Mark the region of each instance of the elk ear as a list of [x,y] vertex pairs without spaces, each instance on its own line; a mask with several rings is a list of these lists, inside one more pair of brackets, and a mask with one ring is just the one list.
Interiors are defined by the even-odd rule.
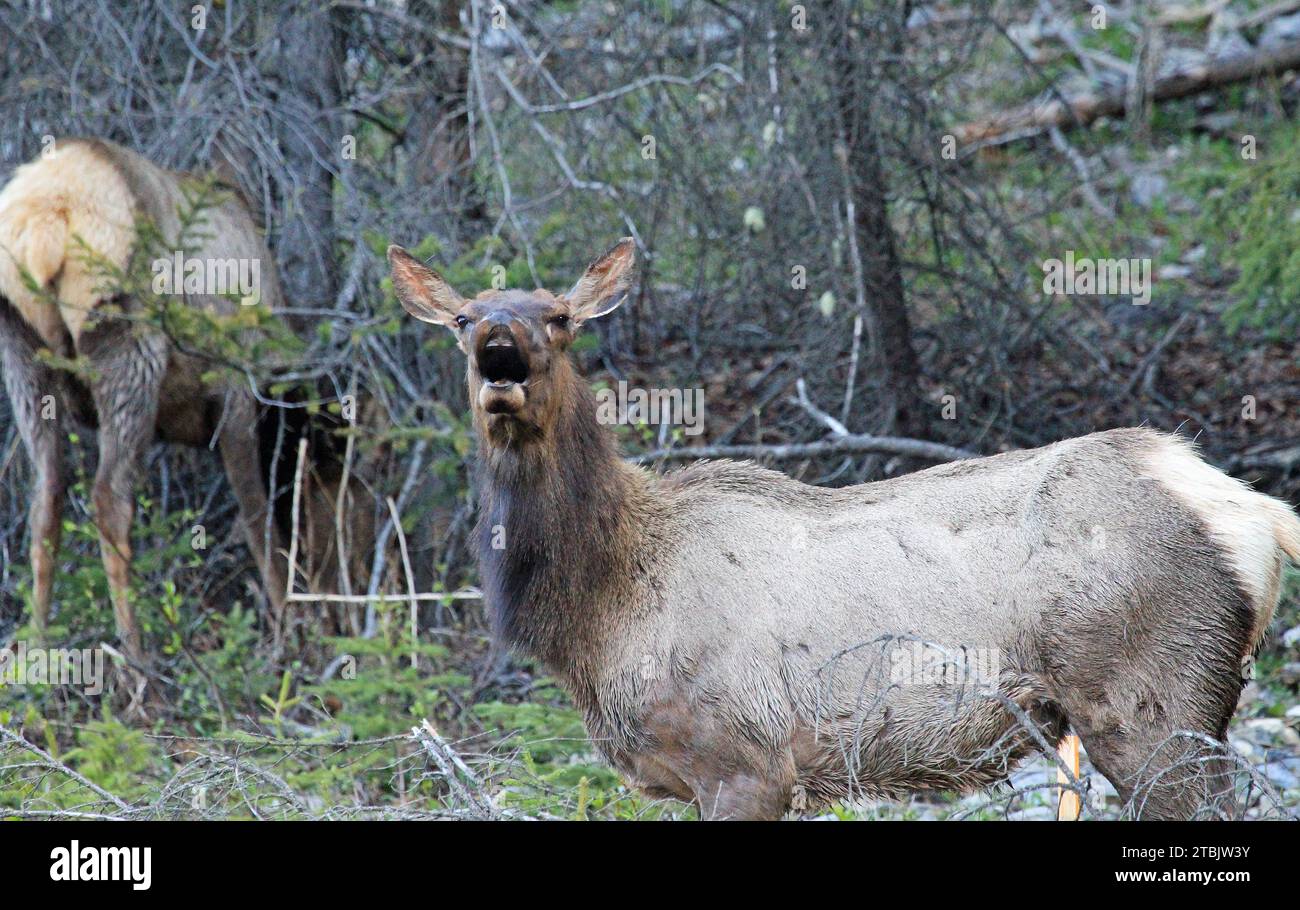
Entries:
[[577,324],[613,312],[623,301],[636,276],[635,242],[629,237],[623,239],[610,250],[589,266],[585,273],[564,297],[572,308],[572,319]]
[[464,299],[437,273],[422,264],[401,247],[392,245],[386,250],[394,286],[398,299],[409,314],[420,320],[454,329],[455,317],[465,303]]

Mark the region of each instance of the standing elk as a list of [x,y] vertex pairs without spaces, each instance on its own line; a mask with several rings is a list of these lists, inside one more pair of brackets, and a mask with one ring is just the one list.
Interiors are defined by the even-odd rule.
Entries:
[[[811,487],[751,463],[701,462],[662,477],[622,461],[590,389],[566,353],[581,325],[618,307],[633,279],[635,247],[626,239],[593,264],[569,292],[485,291],[469,301],[398,246],[388,252],[396,293],[411,316],[451,329],[468,359],[468,390],[478,439],[479,557],[484,595],[505,641],[537,658],[567,686],[603,756],[646,793],[694,802],[704,818],[767,818],[857,796],[896,797],[918,790],[969,790],[1004,778],[1018,759],[1074,728],[1092,760],[1139,816],[1162,818],[1231,813],[1231,768],[1221,750],[1249,660],[1276,608],[1284,558],[1300,559],[1300,522],[1289,508],[1207,465],[1179,438],[1145,429],[1121,429],[841,489]],[[995,656],[996,672],[973,684],[947,659],[940,675],[915,672],[919,642],[946,655],[979,649]]]
[[[275,310],[282,300],[274,263],[248,207],[235,193],[203,213],[203,237],[180,238],[188,175],[165,170],[128,149],[103,140],[69,139],[56,142],[52,153],[19,168],[0,195],[0,366],[17,425],[36,474],[29,517],[34,627],[43,639],[50,609],[66,483],[61,454],[61,439],[73,425],[62,418],[66,410],[79,422],[97,429],[99,458],[91,496],[119,639],[130,660],[144,662],[141,634],[129,592],[134,487],[143,453],[155,439],[206,448],[215,441],[240,508],[243,531],[255,558],[274,614],[280,617],[285,600],[284,520],[268,520],[268,473],[274,459],[258,437],[276,431],[246,384],[202,377],[210,364],[140,317],[141,301],[104,288],[104,267],[126,271],[137,251],[138,225],[151,222],[163,237],[184,241],[183,259],[222,264],[257,264],[261,305]],[[241,305],[211,288],[185,292],[185,304],[224,316]],[[296,439],[291,434],[276,472],[282,482],[292,478]],[[75,373],[50,366],[41,351],[63,358],[79,357],[89,369]],[[317,492],[306,497],[309,508],[331,512],[330,495]]]

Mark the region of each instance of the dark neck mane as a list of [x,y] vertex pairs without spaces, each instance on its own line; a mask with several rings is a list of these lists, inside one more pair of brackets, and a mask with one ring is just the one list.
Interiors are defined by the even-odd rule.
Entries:
[[619,611],[636,608],[634,581],[644,552],[647,489],[641,472],[621,462],[612,432],[597,422],[595,399],[585,380],[570,372],[555,423],[543,436],[507,446],[487,441],[480,425],[478,550],[485,597],[499,633],[510,644],[544,661],[552,671],[579,684],[585,657],[593,657],[610,628],[620,623]]

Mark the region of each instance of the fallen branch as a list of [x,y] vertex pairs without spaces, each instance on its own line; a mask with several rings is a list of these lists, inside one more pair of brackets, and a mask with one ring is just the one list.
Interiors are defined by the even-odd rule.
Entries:
[[[408,497],[418,471],[421,451],[427,441],[422,439],[416,449],[414,460],[399,497],[401,503],[388,499],[390,516],[376,544],[375,560],[372,566],[372,588],[366,595],[305,592],[294,592],[293,587],[297,571],[296,559],[299,548],[301,499],[306,458],[307,440],[303,439],[299,443],[291,509],[291,533],[288,554],[287,584],[285,598],[285,603],[323,603],[373,605],[379,603],[407,600],[414,615],[418,602],[443,603],[456,600],[482,600],[481,591],[473,587],[447,592],[416,592],[404,536],[400,527],[400,509]],[[387,537],[395,530],[397,534],[408,588],[406,595],[379,592],[377,581],[383,564],[381,556],[387,547]],[[340,505],[336,505],[336,526],[341,521],[342,513]],[[415,632],[413,623],[412,634],[414,640]]]
[[500,816],[490,798],[484,792],[482,782],[437,732],[426,718],[420,726],[412,728],[411,735],[433,761],[453,791],[457,793],[483,818],[495,819]]
[[404,600],[410,601],[438,603],[453,600],[482,600],[482,592],[474,588],[466,588],[457,591],[437,592],[421,592],[413,594],[387,593],[378,593],[371,595],[352,595],[303,593],[297,592],[287,598],[290,602],[301,603],[371,604],[384,603],[395,603]]
[[716,445],[687,448],[659,449],[631,459],[634,463],[643,464],[659,461],[673,461],[716,458],[784,459],[839,454],[882,453],[923,459],[938,462],[946,462],[980,457],[977,453],[939,443],[899,437],[863,435],[838,436],[818,442],[781,444]]
[[1227,458],[1224,467],[1233,472],[1248,470],[1271,471],[1289,475],[1300,465],[1300,445],[1271,451],[1261,452],[1249,452]]
[[[1053,128],[1068,129],[1077,125],[1085,126],[1104,116],[1115,116],[1126,112],[1125,90],[1110,89],[1079,93],[1064,99],[1054,98],[1032,102],[979,121],[960,125],[951,132],[961,145],[980,144],[1002,144],[1042,133]],[[1276,74],[1300,65],[1300,41],[1186,64],[1156,78],[1152,97],[1157,101],[1177,99],[1258,76]]]
[[836,438],[851,435],[843,423],[837,420],[813,404],[808,396],[804,379],[799,377],[796,384],[798,399],[798,403],[805,411],[825,425]]
[[1158,359],[1176,335],[1193,314],[1190,310],[1181,314],[1160,340],[1143,359],[1133,371],[1120,397],[1127,398],[1137,386],[1139,381],[1156,363]]
[[[91,781],[44,750],[0,725],[0,742],[9,743],[38,757],[45,769],[64,775],[92,792],[125,814],[131,814],[132,808],[125,801]],[[8,810],[0,809],[0,813],[7,813]]]
[[1193,24],[1217,16],[1228,4],[1228,0],[1213,0],[1201,6],[1176,6],[1167,8],[1157,13],[1156,18],[1156,23],[1162,26]]
[[1116,217],[1115,213],[1107,207],[1095,190],[1086,160],[1071,145],[1060,128],[1054,126],[1049,131],[1053,146],[1065,156],[1075,170],[1080,180],[1079,186],[1085,200],[1095,213],[1108,221],[1114,221]]
[[1240,21],[1241,28],[1247,30],[1264,25],[1275,18],[1295,12],[1300,11],[1300,0],[1285,0],[1270,7],[1265,8],[1243,17]]

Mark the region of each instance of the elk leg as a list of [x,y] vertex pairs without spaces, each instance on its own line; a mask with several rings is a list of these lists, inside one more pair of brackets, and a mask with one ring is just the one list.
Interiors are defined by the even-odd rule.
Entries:
[[31,452],[36,474],[36,483],[29,515],[29,528],[31,537],[30,558],[33,575],[33,620],[38,643],[44,644],[53,592],[53,580],[61,539],[61,522],[65,490],[57,436],[51,441],[42,440],[40,449]]
[[[689,782],[702,820],[780,820],[791,808],[797,776],[792,750],[787,746],[770,753],[766,749],[710,737],[690,744],[696,750],[678,755],[677,766]],[[682,766],[681,760],[690,761],[693,766]],[[719,724],[714,730],[723,730],[725,725]]]
[[793,766],[787,774],[771,774],[742,772],[696,787],[696,799],[702,820],[779,820],[790,808],[794,779]]
[[134,489],[141,458],[154,437],[160,386],[166,363],[165,341],[151,336],[133,337],[125,324],[111,323],[98,326],[89,337],[83,336],[96,375],[91,387],[99,423],[99,463],[92,491],[102,559],[108,581],[119,640],[128,659],[141,666],[145,662],[141,636],[129,588],[131,553],[130,533],[134,514]]
[[1214,734],[1189,721],[1178,723],[1163,723],[1153,727],[1125,726],[1119,729],[1090,730],[1080,736],[1092,762],[1114,785],[1133,816],[1142,819],[1180,819],[1232,817],[1233,766],[1226,756],[1226,744],[1217,741]]
[[[284,562],[282,536],[273,519],[267,526],[269,502],[263,477],[255,428],[257,424],[254,402],[246,396],[232,394],[227,401],[219,443],[224,468],[239,505],[246,540],[263,580],[273,619],[278,628],[283,623],[287,580]],[[292,475],[277,477],[277,482],[283,483],[292,481]]]
[[725,713],[687,709],[676,687],[666,686],[652,705],[648,705],[642,718],[645,735],[657,745],[651,753],[623,757],[621,763],[640,786],[650,785],[654,793],[666,792],[680,797],[685,789],[692,795],[702,820],[778,820],[791,808],[797,774],[791,743],[759,745],[742,734],[744,724],[761,730],[761,720],[749,718],[743,710]]
[[1223,660],[1220,668],[1211,658],[1188,662],[1161,678],[1160,685],[1137,686],[1138,675],[1106,685],[1100,698],[1082,698],[1076,690],[1062,693],[1071,726],[1077,731],[1094,766],[1113,783],[1130,813],[1141,819],[1181,819],[1229,817],[1236,811],[1233,802],[1233,771],[1226,747],[1226,730],[1241,686],[1232,659]]
[[92,496],[100,542],[101,556],[107,577],[114,614],[118,638],[128,659],[136,663],[143,663],[143,648],[135,610],[131,602],[129,584],[131,555],[130,534],[134,513],[134,465],[129,464],[130,456],[125,456],[101,445],[101,470],[97,473]]
[[16,339],[0,345],[0,365],[18,429],[33,468],[35,480],[29,512],[30,556],[33,578],[33,622],[38,644],[44,644],[52,596],[55,565],[61,537],[61,516],[65,490],[58,427],[60,401],[57,394],[58,378],[52,371],[38,363],[29,349],[17,347]]

